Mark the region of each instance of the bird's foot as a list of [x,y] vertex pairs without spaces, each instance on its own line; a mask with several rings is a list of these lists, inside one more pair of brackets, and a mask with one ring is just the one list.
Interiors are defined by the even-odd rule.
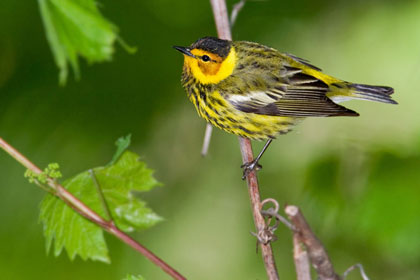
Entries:
[[251,172],[254,170],[257,171],[263,168],[262,167],[260,164],[259,164],[257,159],[254,160],[250,162],[244,163],[246,164],[241,165],[241,168],[243,168],[243,173],[242,180],[245,180],[246,178],[249,174]]

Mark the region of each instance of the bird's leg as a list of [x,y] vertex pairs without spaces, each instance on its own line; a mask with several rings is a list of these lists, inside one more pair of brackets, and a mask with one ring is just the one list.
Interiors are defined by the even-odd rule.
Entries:
[[258,155],[253,161],[245,163],[246,164],[241,165],[241,168],[243,168],[243,174],[242,179],[245,180],[245,179],[251,171],[255,170],[259,170],[263,167],[257,162],[259,161],[266,150],[271,143],[273,139],[272,139],[267,140],[267,141],[262,149]]

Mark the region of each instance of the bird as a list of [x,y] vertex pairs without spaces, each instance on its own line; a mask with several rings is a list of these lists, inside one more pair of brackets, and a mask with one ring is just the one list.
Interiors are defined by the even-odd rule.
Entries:
[[358,113],[339,104],[344,101],[356,99],[374,101],[392,104],[398,104],[390,96],[395,92],[392,87],[353,83],[338,79],[323,73],[321,69],[313,65],[307,60],[288,53],[284,53],[270,47],[254,42],[225,40],[213,37],[202,37],[187,47],[172,46],[184,55],[184,61],[181,82],[190,100],[194,105],[199,115],[214,126],[233,134],[253,140],[265,140],[266,142],[262,150],[254,160],[243,165],[243,180],[253,169],[260,170],[259,160],[270,144],[278,136],[290,132],[294,126],[307,117],[359,116]]

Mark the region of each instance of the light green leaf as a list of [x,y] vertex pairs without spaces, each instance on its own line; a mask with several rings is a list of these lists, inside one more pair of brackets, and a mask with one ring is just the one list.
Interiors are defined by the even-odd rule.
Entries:
[[[113,165],[94,168],[93,170],[115,224],[124,231],[132,231],[138,229],[147,229],[163,219],[146,206],[146,203],[136,197],[131,191],[146,191],[150,190],[159,184],[152,175],[153,171],[147,168],[145,163],[140,161],[138,155],[129,151],[125,151]],[[84,260],[89,259],[109,262],[108,250],[104,238],[102,229],[82,217],[56,197],[48,194],[44,199],[41,205],[40,219],[44,225],[44,234],[46,238],[46,246],[48,252],[54,240],[54,255],[58,256],[65,247],[70,259],[74,259],[78,254]],[[97,213],[106,218],[105,205],[102,204],[99,194],[90,173],[87,171],[63,182],[63,186]]]
[[60,70],[59,80],[62,85],[66,83],[68,72],[68,62],[71,65],[74,71],[76,78],[80,76],[78,56],[85,58],[89,63],[107,61],[111,60],[114,49],[114,43],[118,36],[118,28],[101,15],[94,0],[38,0],[41,14],[46,32],[47,38],[51,48],[57,65]]
[[145,280],[145,278],[139,275],[138,276],[128,275],[122,280]]
[[163,219],[157,215],[132,193],[132,191],[149,191],[159,184],[152,175],[153,171],[147,168],[145,163],[140,161],[138,155],[129,151],[125,151],[115,164],[105,167],[100,167],[94,169],[97,180],[104,194],[106,200],[110,208],[114,221],[118,227],[125,231],[132,231],[136,229],[147,229]]
[[110,163],[108,164],[110,165],[114,164],[125,150],[130,146],[131,142],[131,134],[129,134],[125,137],[120,137],[116,142],[117,149]]
[[[105,242],[102,229],[85,219],[59,199],[51,194],[47,194],[41,204],[40,220],[44,223],[44,233],[46,240],[47,253],[49,251],[54,240],[54,255],[58,256],[65,247],[69,257],[73,261],[77,254],[84,260],[91,259],[109,263],[110,261],[108,254],[108,250]],[[101,208],[99,197],[95,189],[91,184],[91,179],[87,172],[85,172],[63,182],[63,186],[95,211],[102,215],[104,212]]]

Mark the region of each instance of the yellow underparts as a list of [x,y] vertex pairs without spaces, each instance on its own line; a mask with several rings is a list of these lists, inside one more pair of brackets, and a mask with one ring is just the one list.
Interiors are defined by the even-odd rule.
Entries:
[[192,53],[197,56],[207,55],[215,61],[204,62],[197,58],[191,57],[184,54],[184,63],[190,70],[193,76],[202,84],[209,84],[213,83],[215,84],[223,80],[232,74],[236,64],[237,58],[235,49],[232,47],[227,57],[223,60],[218,56],[214,54],[201,50],[193,49]]
[[292,128],[301,118],[270,116],[251,113],[245,113],[234,108],[217,90],[207,95],[206,100],[203,100],[200,94],[195,94],[189,97],[194,104],[200,116],[205,119],[213,125],[230,133],[255,140],[265,140],[269,138],[274,138],[280,134],[288,133]]

